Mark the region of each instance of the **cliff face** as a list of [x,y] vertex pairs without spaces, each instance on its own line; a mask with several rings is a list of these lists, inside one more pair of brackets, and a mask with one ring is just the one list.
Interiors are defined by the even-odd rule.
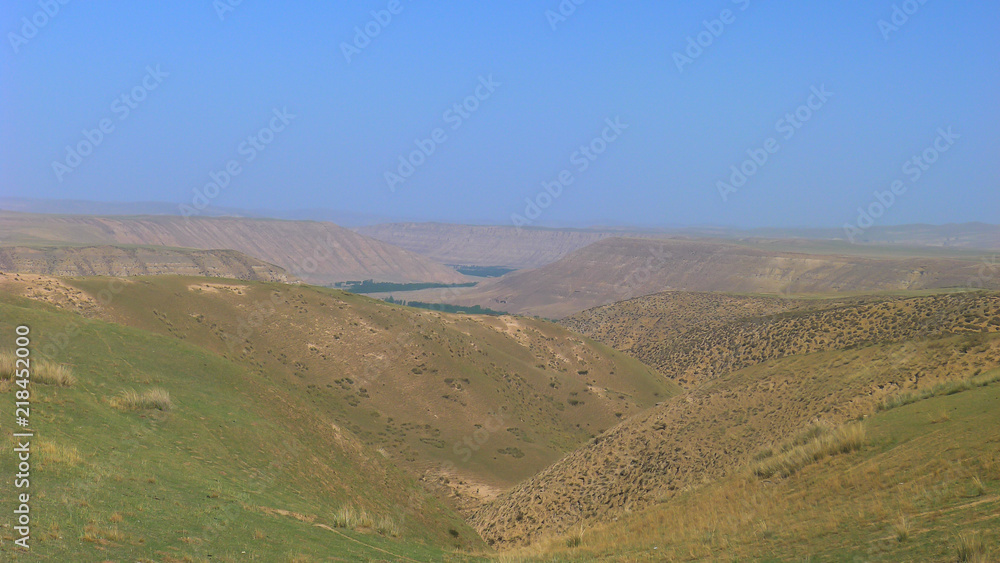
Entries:
[[163,275],[168,274],[219,277],[246,280],[291,282],[292,277],[281,268],[231,250],[194,250],[147,247],[92,246],[84,247],[16,247],[0,247],[0,271],[6,272],[72,276],[113,276],[122,277],[142,275]]
[[231,249],[280,267],[310,283],[323,284],[339,281],[373,279],[378,281],[456,283],[467,282],[467,278],[450,268],[427,258],[326,222],[233,218],[187,218],[176,216],[152,216],[118,217],[8,213],[0,213],[0,244],[15,245],[130,245],[201,249]]

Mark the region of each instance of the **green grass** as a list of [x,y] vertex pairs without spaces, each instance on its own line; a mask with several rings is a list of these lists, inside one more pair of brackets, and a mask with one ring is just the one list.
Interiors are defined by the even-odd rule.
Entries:
[[933,397],[955,394],[981,387],[1000,381],[1000,369],[995,369],[986,373],[963,380],[944,382],[916,393],[912,392],[906,392],[895,394],[878,404],[879,411],[888,410],[920,401]]
[[[0,334],[13,335],[15,324],[28,324],[36,344],[74,327],[54,359],[77,375],[75,386],[32,385],[31,422],[37,436],[32,443],[32,551],[13,550],[12,529],[3,528],[0,560],[190,561],[326,561],[333,555],[347,561],[392,560],[473,560],[453,551],[457,545],[475,546],[475,535],[457,515],[424,493],[411,479],[350,441],[334,437],[327,422],[298,389],[279,386],[267,376],[177,339],[81,317],[35,302],[0,294]],[[336,506],[352,505],[369,516],[370,526],[342,529],[334,528]],[[0,475],[15,474],[15,458],[6,454],[0,457]],[[0,479],[0,496],[14,498],[12,479]],[[12,397],[6,396],[0,414],[5,420],[12,417]],[[137,408],[114,408],[116,399]],[[459,529],[462,539],[452,538],[447,529]],[[6,452],[12,447],[8,433],[3,444]]]

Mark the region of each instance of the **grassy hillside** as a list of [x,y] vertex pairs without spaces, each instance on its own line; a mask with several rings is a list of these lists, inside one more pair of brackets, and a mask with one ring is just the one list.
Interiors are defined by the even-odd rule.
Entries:
[[798,355],[765,362],[716,379],[626,421],[487,504],[476,513],[473,522],[487,542],[499,546],[525,544],[551,534],[563,533],[575,527],[613,519],[676,495],[693,486],[732,474],[735,468],[747,464],[758,450],[791,437],[819,421],[834,425],[875,412],[879,403],[900,392],[932,388],[943,381],[1000,375],[1000,335],[975,333]]
[[[38,433],[32,443],[32,551],[25,553],[12,550],[13,530],[3,528],[0,559],[12,561],[321,561],[336,553],[340,560],[448,560],[450,548],[476,548],[480,541],[457,515],[335,421],[312,401],[305,387],[285,385],[278,377],[254,371],[185,340],[91,318],[0,292],[0,331],[12,344],[15,324],[31,326],[35,364],[48,352],[71,369],[76,381],[68,387],[32,383],[32,428]],[[154,388],[169,394],[170,408],[130,408],[122,399],[128,391],[147,393]],[[369,514],[370,518],[351,522],[356,529],[338,528],[343,512]],[[15,474],[14,456],[3,455],[0,469],[6,476]],[[13,400],[4,400],[0,413],[5,421],[13,419]],[[13,480],[2,479],[0,495],[13,499]],[[5,373],[0,389],[10,399],[12,385]],[[13,447],[7,433],[4,449]]]
[[678,388],[636,360],[551,323],[521,318],[452,315],[391,305],[366,297],[324,288],[175,277],[136,278],[124,281],[95,278],[52,278],[0,275],[0,290],[30,296],[98,318],[179,340],[218,355],[282,388],[294,389],[339,428],[356,436],[372,453],[404,468],[462,508],[470,510],[502,489],[524,479],[623,419],[675,394]]

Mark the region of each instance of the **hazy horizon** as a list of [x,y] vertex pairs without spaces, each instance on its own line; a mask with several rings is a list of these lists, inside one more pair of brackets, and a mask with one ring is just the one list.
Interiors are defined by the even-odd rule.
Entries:
[[282,211],[319,209],[401,220],[532,226],[626,226],[729,225],[736,227],[850,226],[996,222],[998,137],[996,59],[1000,38],[992,31],[1000,9],[995,3],[921,4],[908,16],[889,3],[779,6],[736,0],[705,6],[669,6],[644,2],[627,11],[603,3],[511,2],[499,6],[370,2],[348,7],[313,3],[282,7],[224,2],[166,6],[63,4],[49,17],[36,2],[16,2],[0,19],[8,34],[0,109],[7,146],[0,165],[4,196],[106,201],[164,201],[192,214],[209,214],[212,207]]

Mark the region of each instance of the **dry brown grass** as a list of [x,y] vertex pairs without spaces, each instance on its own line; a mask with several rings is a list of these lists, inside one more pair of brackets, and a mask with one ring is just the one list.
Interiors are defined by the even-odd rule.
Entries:
[[140,410],[150,410],[157,409],[163,411],[168,411],[172,409],[173,405],[168,391],[160,388],[152,388],[142,393],[132,390],[125,390],[117,396],[111,399],[111,405],[115,408],[125,411]]
[[[76,383],[76,378],[68,366],[47,360],[42,359],[30,361],[30,381],[41,384],[67,387]],[[0,381],[10,381],[14,379],[14,374],[17,367],[16,363],[17,357],[12,351],[1,351],[0,356]]]
[[859,449],[864,445],[866,434],[864,426],[858,423],[853,423],[833,429],[818,425],[812,427],[801,436],[784,446],[776,453],[769,450],[752,466],[752,472],[760,478],[769,478],[776,475],[788,477],[801,468],[830,456],[851,452]]
[[391,537],[398,537],[400,533],[399,525],[391,518],[387,516],[376,517],[363,509],[357,510],[350,506],[346,505],[341,507],[334,513],[332,523],[333,527],[361,531],[372,530],[381,535]]
[[985,545],[981,537],[975,533],[964,533],[959,535],[957,542],[956,551],[957,561],[964,563],[987,563],[988,557]]
[[85,525],[81,540],[90,543],[96,543],[100,545],[121,544],[126,542],[128,537],[115,526],[106,528],[93,523]]
[[71,368],[65,365],[44,360],[37,362],[35,370],[32,374],[32,380],[37,383],[66,387],[71,386],[76,383],[76,378],[73,374]]
[[64,445],[43,439],[39,444],[42,463],[52,463],[71,466],[75,466],[82,462],[82,457],[76,447],[71,445]]
[[13,379],[13,376],[15,369],[16,356],[13,352],[4,350],[6,351],[0,351],[0,380],[6,381]]
[[896,521],[891,525],[897,542],[903,542],[909,539],[912,527],[911,521],[904,515],[900,515]]

